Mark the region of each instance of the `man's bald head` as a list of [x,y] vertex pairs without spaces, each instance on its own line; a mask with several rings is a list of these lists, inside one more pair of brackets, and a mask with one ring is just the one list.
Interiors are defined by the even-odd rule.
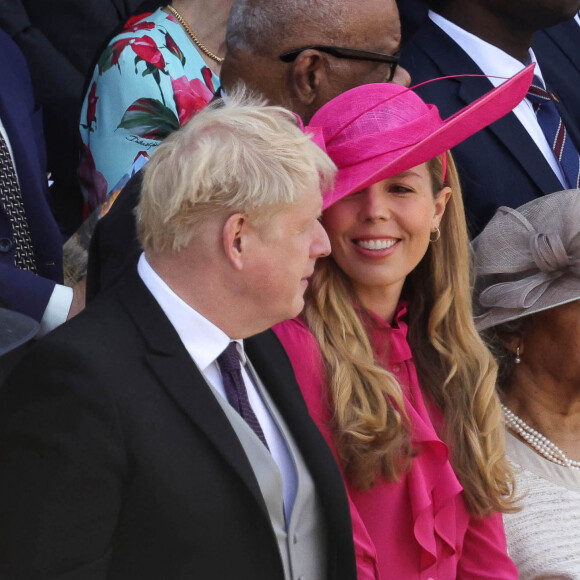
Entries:
[[315,39],[318,44],[323,35],[329,43],[338,45],[341,40],[341,31],[348,28],[344,13],[352,3],[347,0],[289,0],[281,2],[258,0],[240,0],[233,3],[227,25],[226,42],[228,53],[243,48],[255,54],[266,53],[270,47],[280,45],[280,40],[307,37]]
[[[362,49],[393,55],[398,54],[400,42],[400,23],[395,0],[291,0],[280,2],[269,0],[235,0],[229,18],[226,37],[227,53],[222,69],[222,83],[227,93],[240,81],[263,94],[271,104],[283,105],[298,113],[307,121],[326,102],[344,91],[359,85],[374,82],[383,82],[389,77],[390,65],[383,63],[344,59],[314,50],[302,51],[293,62],[283,62],[278,58],[284,52],[314,45],[326,45]],[[405,70],[397,69],[393,82],[408,84],[409,78]]]

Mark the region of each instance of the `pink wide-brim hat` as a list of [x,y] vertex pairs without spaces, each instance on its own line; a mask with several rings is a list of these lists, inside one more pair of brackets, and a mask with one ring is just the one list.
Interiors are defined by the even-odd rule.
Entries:
[[322,106],[312,118],[304,132],[313,134],[313,140],[324,148],[338,168],[334,188],[324,194],[323,210],[344,197],[435,158],[508,113],[525,97],[533,78],[533,64],[443,121],[436,106],[427,104],[413,91],[402,86],[388,83],[362,85],[345,92]]

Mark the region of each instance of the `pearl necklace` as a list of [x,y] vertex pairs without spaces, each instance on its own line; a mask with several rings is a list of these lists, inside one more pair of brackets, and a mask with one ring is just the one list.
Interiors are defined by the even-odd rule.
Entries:
[[522,419],[512,412],[509,408],[502,404],[505,421],[507,427],[522,437],[527,444],[548,460],[559,465],[574,469],[580,469],[580,461],[570,459],[564,451],[543,435],[531,427]]
[[182,26],[191,39],[202,52],[211,59],[215,61],[220,64],[223,62],[223,58],[219,57],[208,49],[191,29],[185,20],[179,12],[170,4],[165,7],[169,10]]

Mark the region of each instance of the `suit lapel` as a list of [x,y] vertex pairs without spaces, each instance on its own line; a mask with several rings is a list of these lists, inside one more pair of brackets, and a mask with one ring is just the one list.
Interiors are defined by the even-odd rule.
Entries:
[[328,578],[348,578],[355,577],[354,563],[338,552],[342,546],[351,551],[352,537],[350,515],[347,498],[338,467],[322,435],[310,417],[307,408],[296,381],[291,364],[280,342],[272,331],[269,330],[245,340],[245,349],[256,371],[265,385],[277,408],[282,415],[301,453],[319,492],[319,498],[324,509],[328,525]]
[[578,71],[580,71],[580,27],[573,19],[555,27],[545,29],[543,32],[551,39],[554,44],[558,46],[570,61],[571,61]]
[[176,332],[155,300],[143,283],[135,271],[126,276],[126,283],[117,289],[121,300],[149,347],[144,359],[169,395],[195,425],[211,442],[217,451],[237,474],[255,498],[267,518],[267,511],[255,475],[244,451],[230,423],[199,370],[192,360]]

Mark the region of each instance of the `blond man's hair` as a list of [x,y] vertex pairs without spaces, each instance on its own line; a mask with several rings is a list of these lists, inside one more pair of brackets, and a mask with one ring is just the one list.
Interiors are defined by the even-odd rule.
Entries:
[[144,170],[141,198],[136,210],[138,236],[143,248],[157,252],[176,251],[188,245],[194,236],[202,236],[204,222],[214,216],[228,216],[239,212],[249,217],[258,227],[275,213],[294,203],[308,191],[326,190],[331,184],[337,169],[329,157],[302,131],[294,114],[281,107],[268,106],[242,88],[228,96],[227,102],[218,101],[208,106],[183,127],[168,137],[156,150]]

